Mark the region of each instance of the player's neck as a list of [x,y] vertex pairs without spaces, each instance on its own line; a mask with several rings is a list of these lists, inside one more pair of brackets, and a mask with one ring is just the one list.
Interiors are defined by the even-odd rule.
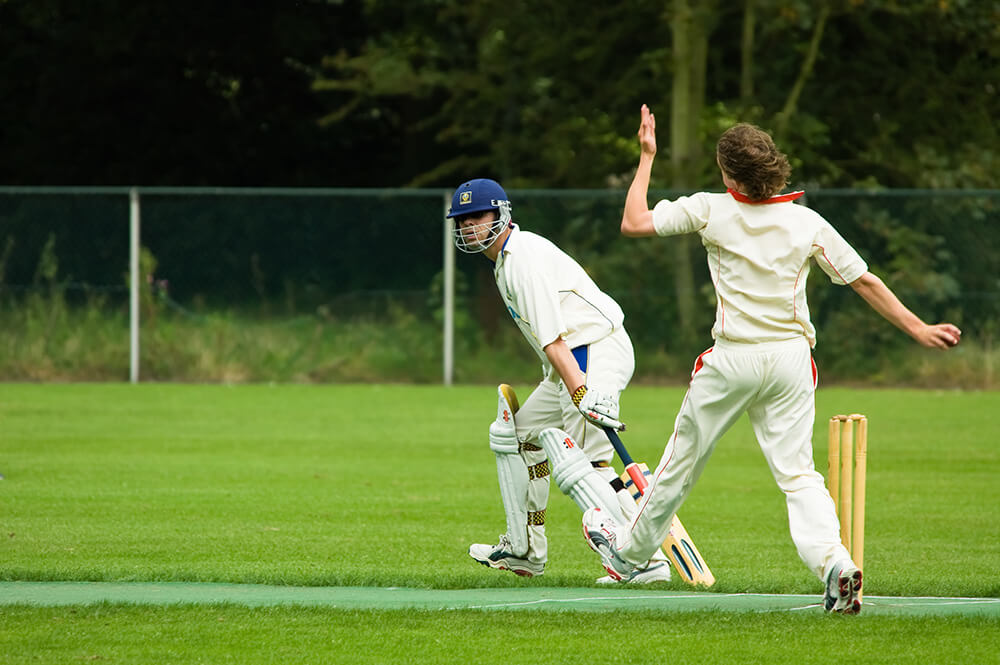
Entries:
[[506,242],[511,232],[511,227],[509,226],[500,233],[494,242],[483,252],[485,256],[495,263]]

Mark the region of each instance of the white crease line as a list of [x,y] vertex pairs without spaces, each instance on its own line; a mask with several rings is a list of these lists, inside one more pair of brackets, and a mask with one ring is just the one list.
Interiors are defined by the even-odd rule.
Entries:
[[[793,599],[796,597],[779,594],[708,594],[680,595],[643,595],[582,597],[561,599],[553,598],[516,602],[469,606],[465,606],[464,609],[487,609],[509,607],[519,607],[549,603],[562,603],[604,601],[684,600],[706,600],[710,601],[715,599],[748,597],[753,596],[768,596],[772,597]],[[448,609],[462,609],[458,607],[451,607]]]
[[584,597],[560,599],[554,598],[540,599],[529,601],[502,603],[488,605],[466,606],[465,609],[484,609],[502,607],[509,607],[526,606],[547,603],[560,603],[583,602],[610,600],[612,601],[654,599],[652,600],[675,599],[694,599],[702,597],[696,595],[684,596],[619,596]]
[[[973,605],[988,605],[1000,603],[1000,599],[946,599],[942,598],[935,602],[898,602],[884,601],[880,599],[876,602],[871,602],[871,606],[884,607],[939,607],[950,606]],[[864,602],[870,602],[872,598],[865,598]]]
[[986,602],[993,603],[1000,602],[1000,598],[986,597],[949,597],[917,596],[912,597],[902,596],[871,596],[865,595],[864,598],[884,600],[920,600],[943,601],[965,601]]
[[[563,599],[551,598],[517,602],[500,603],[459,607],[455,606],[447,609],[488,609],[522,607],[551,603],[562,603],[608,601],[663,600],[709,600],[731,598],[749,598],[753,597],[786,599],[790,600],[815,598],[811,595],[803,595],[748,593],[721,594],[702,593],[687,595],[639,595],[617,596],[582,597]],[[935,607],[969,605],[990,605],[1000,603],[1000,598],[948,597],[934,597],[930,596],[912,597],[866,596],[865,601],[876,607]],[[822,607],[822,603],[813,603],[799,607],[763,609],[759,611],[799,611]],[[907,602],[909,601],[932,601],[930,602]]]
[[788,608],[788,611],[792,612],[805,610],[814,609],[822,607],[822,603],[813,604],[799,607]]

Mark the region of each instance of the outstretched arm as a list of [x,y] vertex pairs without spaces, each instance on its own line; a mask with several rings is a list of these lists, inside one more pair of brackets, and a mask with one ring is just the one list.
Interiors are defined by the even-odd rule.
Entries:
[[648,206],[647,196],[652,166],[656,151],[655,126],[655,117],[644,103],[641,109],[641,120],[638,135],[641,150],[638,168],[628,191],[620,230],[625,236],[638,237],[656,235],[652,212]]
[[862,277],[849,284],[874,310],[925,347],[944,349],[957,345],[961,338],[961,330],[949,323],[928,325],[903,305],[896,295],[888,288],[880,278],[870,272],[866,272]]

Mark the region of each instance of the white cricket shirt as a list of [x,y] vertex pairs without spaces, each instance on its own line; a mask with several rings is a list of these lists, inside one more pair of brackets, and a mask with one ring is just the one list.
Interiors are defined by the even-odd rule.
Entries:
[[765,202],[751,203],[741,194],[731,191],[727,193],[699,193],[672,201],[662,200],[653,208],[653,223],[657,234],[662,236],[696,232],[702,237],[717,297],[717,313],[712,337],[743,343],[780,341],[804,335],[814,347],[816,339],[806,300],[806,283],[812,258],[835,284],[843,285],[855,281],[868,271],[867,264],[825,219],[813,210],[793,202],[802,192],[774,197]]
[[601,290],[577,262],[545,237],[519,229],[515,224],[495,262],[494,275],[499,292],[510,314],[526,339],[541,359],[547,376],[552,368],[542,348],[562,337],[570,348],[592,343],[606,337],[623,325],[624,314],[619,305]]

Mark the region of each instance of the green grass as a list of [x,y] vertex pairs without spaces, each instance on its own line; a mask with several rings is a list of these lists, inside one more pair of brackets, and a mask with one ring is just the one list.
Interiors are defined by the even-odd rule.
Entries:
[[378,665],[388,663],[555,663],[592,662],[598,653],[609,662],[628,664],[685,662],[698,663],[787,663],[828,665],[850,653],[851,662],[901,664],[996,662],[995,645],[983,637],[990,624],[976,618],[870,618],[706,613],[653,615],[627,612],[601,616],[537,613],[526,616],[515,612],[335,611],[312,608],[164,607],[148,608],[97,606],[85,608],[5,608],[0,618],[0,647],[5,663],[71,662],[184,663],[350,663]]
[[[579,534],[579,510],[553,486],[549,507],[550,562],[543,577],[527,580],[479,567],[467,557],[468,543],[493,541],[504,525],[486,429],[496,406],[493,386],[310,385],[0,384],[0,580],[206,581],[306,585],[364,585],[444,588],[590,585],[603,571]],[[858,662],[997,662],[990,640],[975,640],[973,630],[997,630],[996,621],[868,617],[617,614],[595,627],[593,617],[576,615],[345,611],[295,608],[0,608],[0,648],[9,662],[58,662],[95,657],[120,662],[394,662],[416,649],[418,662],[479,662],[502,649],[512,649],[513,661],[563,662],[593,654],[595,632],[603,643],[616,645],[635,635],[662,660],[683,655],[707,661],[815,662],[840,656],[845,634],[864,657]],[[830,388],[819,390],[815,458],[825,472],[826,416],[860,410],[870,417],[865,591],[874,595],[1000,596],[1000,518],[999,393]],[[680,515],[719,580],[713,590],[821,594],[821,585],[799,561],[788,534],[784,504],[744,419],[723,440]],[[622,406],[632,455],[653,465],[658,459],[684,390],[637,386],[627,390]],[[685,589],[676,580],[662,588]],[[523,400],[531,387],[517,386]]]

